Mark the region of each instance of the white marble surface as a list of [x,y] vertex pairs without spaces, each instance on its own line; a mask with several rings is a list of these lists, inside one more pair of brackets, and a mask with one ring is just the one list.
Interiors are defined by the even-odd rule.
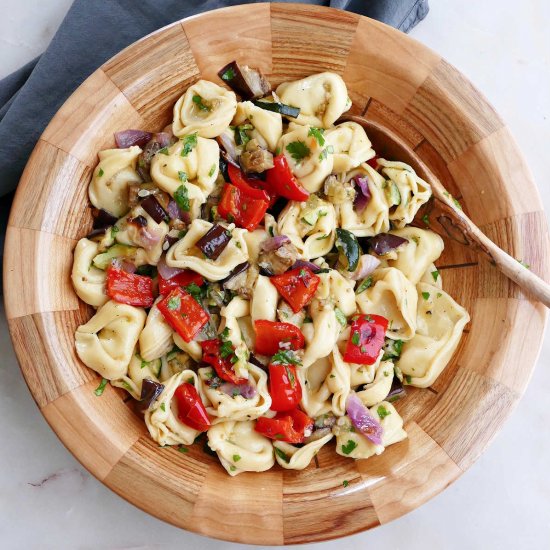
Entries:
[[[132,507],[91,477],[59,442],[38,411],[17,367],[2,312],[0,318],[0,549],[136,549],[197,547],[203,549],[246,548],[199,537],[167,525]],[[547,336],[541,357],[527,392],[508,423],[479,461],[451,487],[415,512],[373,531],[342,540],[308,546],[313,550],[344,550],[351,545],[411,550],[542,549],[550,548],[550,439],[547,434],[550,421],[550,340]],[[550,212],[550,191],[547,162],[550,139],[550,41],[548,30],[550,7],[548,0],[486,0],[474,3],[461,0],[433,0],[430,15],[411,35],[438,51],[473,80],[509,124],[527,158],[539,186],[547,212]],[[46,46],[72,0],[17,0],[0,0],[0,78],[35,55]]]

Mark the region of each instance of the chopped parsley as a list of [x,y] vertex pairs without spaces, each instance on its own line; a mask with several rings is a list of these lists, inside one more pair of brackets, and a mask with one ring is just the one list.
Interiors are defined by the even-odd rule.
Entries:
[[326,234],[320,237],[317,237],[316,240],[324,240],[328,238],[329,238],[330,234]]
[[307,145],[302,141],[298,140],[290,143],[286,147],[286,149],[297,163],[300,162],[311,154],[311,151]]
[[158,154],[169,155],[168,147],[162,147],[158,152]]
[[520,263],[524,268],[529,269],[530,269],[530,265],[525,262],[522,260],[517,259],[518,263]]
[[348,480],[344,480],[342,484],[344,488],[348,487],[349,483]]
[[113,238],[114,239],[116,235],[119,231],[120,230],[118,226],[114,225],[111,228],[111,238]]
[[194,299],[200,303],[200,299],[201,299],[205,296],[206,290],[201,287],[199,287],[196,283],[192,283],[186,286],[185,285],[185,289]]
[[166,411],[165,401],[164,403],[163,401],[160,405],[160,409],[164,412]]
[[302,366],[302,363],[298,357],[297,357],[293,351],[289,350],[279,350],[272,358],[272,364],[281,364],[286,365],[290,364],[298,366]]
[[328,145],[327,147],[323,149],[319,155],[319,160],[322,161],[328,157],[328,154],[333,154],[334,152],[334,148],[332,145]]
[[428,300],[430,297],[430,293],[428,292],[422,292],[422,296],[424,300]]
[[192,97],[192,99],[193,103],[202,111],[210,112],[211,108],[211,107],[207,105],[203,102],[203,98],[199,95],[197,94]]
[[404,378],[407,384],[411,384],[412,382],[412,377],[408,374],[404,376]]
[[436,296],[438,298],[440,298],[442,295],[441,291],[440,293],[439,291]]
[[325,143],[325,139],[323,135],[324,133],[324,129],[315,127],[310,127],[308,133],[308,137],[313,136],[317,141],[320,147],[323,147]]
[[221,76],[222,80],[227,81],[229,81],[235,78],[236,75],[234,70],[233,67],[229,67]]
[[431,272],[432,277],[434,280],[434,282],[437,282],[439,275],[439,271],[437,270]]
[[98,172],[98,177],[102,177],[104,175],[104,171],[101,167]]
[[168,309],[172,311],[175,311],[179,309],[181,305],[181,300],[179,296],[175,296],[173,297],[172,297],[168,300],[167,305]]
[[174,198],[178,206],[182,211],[189,212],[190,210],[190,205],[189,201],[188,190],[185,185],[180,185],[176,190],[174,194]]
[[97,396],[101,396],[103,393],[108,381],[106,378],[102,378],[101,382],[100,383],[96,389],[94,390],[94,394]]
[[341,446],[342,451],[345,455],[349,455],[357,446],[356,442],[352,440],[348,440],[346,444]]
[[186,157],[197,145],[197,140],[198,132],[197,132],[187,135],[182,138],[183,143],[183,147],[181,153],[180,153],[182,157]]
[[358,331],[354,331],[351,339],[353,344],[357,346],[358,345],[360,344],[360,335]]
[[237,468],[233,465],[230,466],[230,471],[236,471]]
[[335,307],[334,311],[337,320],[340,324],[341,326],[345,327],[347,324],[347,319],[343,312],[337,307]]
[[187,174],[183,171],[178,171],[178,177],[180,182],[185,183],[188,179],[188,178]]
[[453,202],[458,209],[462,210],[462,207],[460,203],[456,198],[452,197]]
[[379,405],[377,409],[377,413],[379,417],[381,420],[385,418],[387,416],[391,414],[391,411],[388,411],[383,405]]
[[373,280],[372,276],[369,276],[361,282],[356,291],[357,295],[361,293],[367,289],[373,284]]
[[232,460],[233,458],[233,462],[239,462],[237,461],[241,460],[241,456],[237,454],[235,454],[234,456],[233,454]]
[[216,168],[216,164],[213,164],[210,169],[208,175],[210,177],[212,177],[214,175]]
[[274,447],[276,455],[284,461],[289,463],[289,459],[287,455],[280,449],[276,447]]
[[425,225],[429,227],[430,225],[430,223],[429,218],[427,214],[426,214],[422,216],[422,220],[425,224]]
[[384,361],[389,360],[396,361],[400,356],[402,352],[403,342],[402,340],[393,340],[387,337],[385,343],[383,347],[384,353],[382,360]]
[[178,448],[178,451],[182,453],[186,453],[190,450],[188,448],[182,445],[181,444]]
[[237,145],[246,145],[251,139],[246,131],[252,130],[254,127],[250,124],[243,124],[235,127],[235,141]]
[[138,355],[137,357],[141,360],[141,369],[145,368],[149,366],[149,362],[144,360],[141,356]]

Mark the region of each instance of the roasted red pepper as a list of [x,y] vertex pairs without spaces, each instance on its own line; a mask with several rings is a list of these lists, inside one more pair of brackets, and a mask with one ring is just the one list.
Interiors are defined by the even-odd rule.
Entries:
[[350,337],[347,344],[344,356],[344,360],[349,363],[364,364],[370,365],[375,363],[384,344],[385,335],[388,325],[388,320],[382,316],[376,315],[360,315],[352,321],[350,332]]
[[186,270],[169,279],[165,279],[158,273],[158,280],[159,294],[164,296],[176,288],[181,287],[185,287],[193,283],[201,287],[204,283],[204,279],[201,275],[191,270]]
[[378,168],[378,164],[377,162],[379,157],[380,156],[376,155],[374,157],[368,160],[367,159],[367,164],[377,171]]
[[307,414],[298,409],[294,409],[286,412],[280,412],[274,418],[260,417],[256,423],[255,430],[268,438],[293,443],[302,443],[307,435],[310,435],[313,428],[314,422]]
[[273,158],[274,167],[266,171],[266,181],[268,188],[278,195],[291,200],[298,201],[306,201],[309,196],[309,192],[304,189],[299,183],[293,174],[284,155],[280,154]]
[[275,411],[286,411],[297,407],[302,397],[302,388],[296,373],[296,367],[290,364],[277,364],[271,363],[269,366],[269,390],[272,400],[272,404],[270,408]]
[[236,186],[230,184],[226,184],[223,190],[221,199],[218,205],[218,214],[230,222],[234,222],[239,227],[252,231],[256,228],[263,219],[269,205],[269,201],[265,200],[255,199],[248,196]]
[[107,269],[106,292],[109,297],[117,302],[140,307],[151,307],[154,301],[153,290],[153,282],[150,277],[129,273],[112,265]]
[[302,349],[305,344],[305,340],[301,331],[297,326],[290,323],[279,322],[275,322],[267,320],[255,320],[255,331],[256,335],[255,344],[255,351],[260,354],[265,355],[274,355],[281,347],[286,348],[286,345],[290,345],[289,349],[295,350]]
[[269,194],[264,190],[258,187],[258,180],[251,179],[246,177],[239,168],[236,167],[229,163],[227,167],[229,177],[232,184],[245,194],[247,196],[253,199],[263,200],[269,202],[270,198]]
[[165,296],[157,305],[167,322],[186,342],[190,342],[201,329],[208,321],[209,315],[193,297],[185,291],[178,287]]
[[308,267],[303,268],[297,268],[286,272],[280,275],[272,276],[269,281],[275,286],[279,293],[291,307],[295,313],[299,312],[313,297],[320,282],[320,278],[312,272]]
[[202,432],[207,430],[211,425],[210,419],[194,385],[188,383],[184,383],[176,389],[174,394],[177,403],[178,417],[181,422],[194,429]]
[[238,377],[235,373],[231,359],[236,356],[234,354],[234,349],[229,341],[222,342],[218,339],[212,339],[200,342],[203,352],[202,361],[214,367],[217,374],[222,380],[236,384],[243,384],[247,383],[247,379]]

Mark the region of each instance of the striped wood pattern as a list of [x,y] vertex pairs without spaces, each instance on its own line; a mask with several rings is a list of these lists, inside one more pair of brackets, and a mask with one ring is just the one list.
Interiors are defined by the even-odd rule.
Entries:
[[15,348],[26,381],[44,416],[70,451],[100,480],[138,507],[177,526],[217,538],[255,544],[301,543],[336,538],[373,527],[407,513],[444,489],[472,464],[502,425],[523,392],[540,349],[547,312],[468,248],[449,240],[439,264],[446,289],[470,310],[472,318],[456,356],[431,390],[410,390],[408,398],[398,403],[410,437],[370,460],[353,462],[336,455],[330,443],[306,470],[297,473],[276,468],[267,473],[228,477],[217,462],[196,444],[187,454],[159,448],[148,438],[143,422],[123,400],[124,392],[108,386],[101,399],[92,393],[100,379],[74,356],[73,331],[91,314],[71,290],[69,276],[74,242],[89,228],[91,220],[86,191],[98,149],[113,146],[113,131],[131,127],[158,130],[170,120],[171,106],[188,85],[202,76],[212,78],[219,67],[235,58],[263,68],[276,83],[327,69],[343,75],[355,104],[352,112],[386,125],[405,141],[463,204],[475,223],[502,247],[527,262],[542,278],[550,276],[547,227],[537,191],[518,149],[501,119],[468,80],[439,56],[403,34],[377,22],[350,13],[307,5],[255,4],[206,13],[161,29],[124,50],[91,75],[65,103],[42,135],[23,174],[9,222],[4,276],[7,314]]

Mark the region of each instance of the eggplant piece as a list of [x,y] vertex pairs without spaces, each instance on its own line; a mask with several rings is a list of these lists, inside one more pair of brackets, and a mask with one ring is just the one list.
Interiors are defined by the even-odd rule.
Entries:
[[390,391],[385,400],[392,403],[406,396],[406,391],[400,379],[396,376],[394,376],[391,387]]
[[217,259],[226,247],[231,239],[231,236],[227,229],[221,225],[215,224],[202,238],[197,241],[196,245],[203,253],[206,257],[213,260]]
[[115,224],[119,219],[112,215],[104,209],[94,209],[92,210],[92,214],[94,218],[93,223],[93,229],[104,229]]
[[245,262],[236,266],[231,272],[228,276],[217,282],[222,285],[223,285],[235,277],[244,272],[248,269],[250,265],[249,262]]
[[266,371],[268,370],[268,366],[262,362],[259,358],[252,353],[249,354],[248,362]]
[[144,411],[148,409],[157,399],[160,395],[164,389],[164,385],[149,379],[145,378],[142,382],[142,386],[140,398],[140,408]]
[[122,149],[131,147],[136,145],[140,147],[144,147],[151,139],[153,135],[152,133],[140,130],[132,129],[121,131],[114,133],[115,140],[117,147]]
[[273,154],[259,146],[257,140],[253,139],[246,144],[245,149],[242,153],[239,160],[242,169],[247,173],[262,173],[274,167],[273,158]]
[[150,215],[157,224],[162,222],[168,215],[168,214],[154,195],[149,195],[143,199],[141,203],[142,208]]
[[277,102],[276,102],[258,100],[253,102],[254,105],[263,109],[281,114],[283,116],[291,118],[297,118],[300,113],[300,108]]
[[245,100],[254,99],[264,96],[271,90],[271,86],[260,70],[249,67],[245,65],[241,66],[236,61],[232,61],[225,66],[218,72],[218,76],[231,87],[231,89],[237,93]]
[[369,239],[369,244],[370,248],[379,256],[384,255],[394,250],[407,243],[409,241],[405,238],[387,233],[381,233]]
[[102,236],[106,233],[107,227],[104,228],[92,229],[93,230],[86,235],[86,239],[92,240],[96,238],[97,237]]

